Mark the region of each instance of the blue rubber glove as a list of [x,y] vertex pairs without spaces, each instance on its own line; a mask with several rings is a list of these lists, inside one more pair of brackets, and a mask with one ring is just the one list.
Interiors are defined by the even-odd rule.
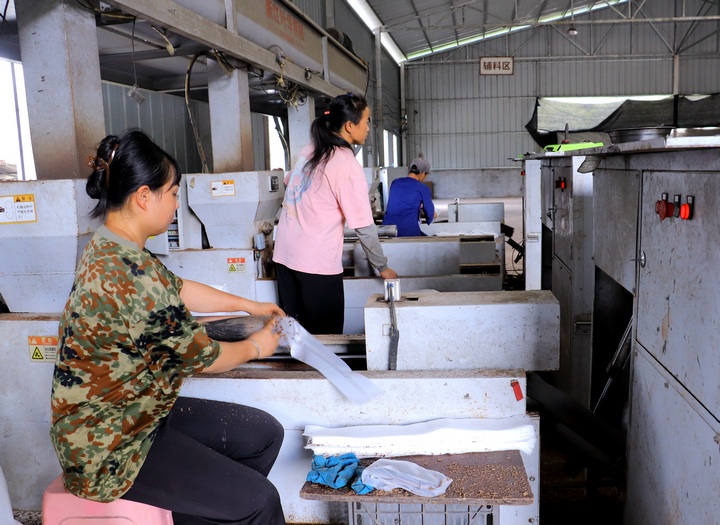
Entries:
[[326,457],[319,455],[314,455],[312,463],[312,469],[308,474],[306,479],[308,481],[328,486],[332,488],[341,488],[347,486],[354,477],[358,464],[358,460],[354,453],[349,453],[343,455]]
[[354,492],[358,494],[366,494],[372,492],[375,488],[362,482],[362,472],[364,469],[364,467],[358,467],[356,470],[355,477],[352,483],[351,487]]

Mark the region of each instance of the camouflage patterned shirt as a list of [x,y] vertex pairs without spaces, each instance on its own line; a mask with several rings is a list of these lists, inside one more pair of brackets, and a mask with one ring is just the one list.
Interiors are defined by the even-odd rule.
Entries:
[[72,493],[85,498],[105,502],[117,499],[130,488],[149,451],[160,420],[166,416],[177,398],[182,381],[211,365],[219,355],[219,343],[209,338],[203,326],[192,315],[180,297],[182,280],[169,271],[154,255],[119,237],[103,226],[95,234],[84,250],[70,295],[60,320],[60,342],[53,376],[51,438],[62,467],[66,488]]

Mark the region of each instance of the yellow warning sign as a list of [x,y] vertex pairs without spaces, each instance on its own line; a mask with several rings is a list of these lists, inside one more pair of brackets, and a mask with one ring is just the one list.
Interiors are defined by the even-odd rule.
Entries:
[[214,181],[211,182],[211,196],[214,197],[235,196],[235,182],[232,178],[228,180]]
[[50,361],[54,362],[56,358],[58,347],[58,336],[28,336],[28,343],[29,353],[31,361],[42,362]]
[[32,194],[24,195],[10,195],[0,196],[0,224],[13,224],[27,222],[37,222],[36,202]]
[[237,272],[244,273],[246,270],[246,258],[227,258],[228,272],[233,273]]

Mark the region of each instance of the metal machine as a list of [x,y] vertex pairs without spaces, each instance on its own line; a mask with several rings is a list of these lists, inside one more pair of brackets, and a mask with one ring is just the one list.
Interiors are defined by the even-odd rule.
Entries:
[[[715,466],[720,462],[720,393],[716,385],[720,368],[717,353],[718,280],[715,269],[719,261],[716,243],[719,222],[716,212],[720,190],[720,136],[695,136],[691,130],[675,130],[665,137],[613,145],[595,170],[596,209],[608,212],[596,215],[594,231],[596,240],[595,261],[597,268],[618,291],[595,301],[595,316],[602,319],[626,308],[632,308],[632,349],[629,377],[629,406],[626,523],[713,522],[719,511],[714,496],[720,488]],[[619,304],[617,298],[624,297],[627,304]]]
[[[561,346],[566,349],[569,362],[583,365],[569,368],[583,380],[563,383],[565,390],[627,434],[625,523],[714,522],[718,509],[714,496],[720,488],[715,466],[720,460],[718,445],[720,433],[720,398],[717,387],[718,365],[718,332],[716,328],[718,283],[714,270],[719,261],[715,242],[720,225],[714,212],[720,193],[720,137],[705,130],[675,130],[664,136],[626,141],[581,152],[553,152],[525,161],[526,174],[532,174],[542,186],[542,250],[552,254],[552,289],[557,291],[561,309]],[[629,338],[631,348],[627,364],[618,372],[609,356]],[[580,301],[590,293],[589,323],[577,325]],[[582,161],[590,159],[590,173],[582,173]],[[573,269],[581,269],[583,277],[577,280]],[[538,233],[535,225],[527,233]]]
[[94,203],[85,195],[85,180],[53,180],[38,182],[22,182],[12,181],[0,183],[0,250],[2,261],[0,265],[0,293],[11,312],[59,312],[63,308],[73,282],[76,264],[84,246],[101,222],[88,218]]

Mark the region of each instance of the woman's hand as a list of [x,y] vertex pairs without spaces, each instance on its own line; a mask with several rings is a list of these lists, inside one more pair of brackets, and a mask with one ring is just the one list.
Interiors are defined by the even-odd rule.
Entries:
[[[269,357],[274,354],[278,346],[280,338],[280,333],[274,330],[278,317],[274,315],[265,325],[262,329],[250,335],[248,339],[252,339],[258,344],[260,356],[255,358],[257,359]],[[263,304],[272,304],[270,303],[260,303]]]
[[281,317],[286,315],[284,311],[277,305],[273,303],[267,302],[255,302],[251,306],[252,311],[248,310],[248,313],[252,315],[264,316],[273,315],[281,316]]
[[229,371],[247,362],[272,356],[275,352],[279,343],[280,337],[280,333],[273,333],[278,317],[274,315],[265,325],[263,328],[253,333],[245,340],[230,342],[220,342],[221,349],[220,354],[213,364],[203,370],[202,373],[217,373]]
[[398,275],[393,269],[388,267],[388,268],[379,273],[381,274],[379,275],[385,279],[395,279],[399,276]]

